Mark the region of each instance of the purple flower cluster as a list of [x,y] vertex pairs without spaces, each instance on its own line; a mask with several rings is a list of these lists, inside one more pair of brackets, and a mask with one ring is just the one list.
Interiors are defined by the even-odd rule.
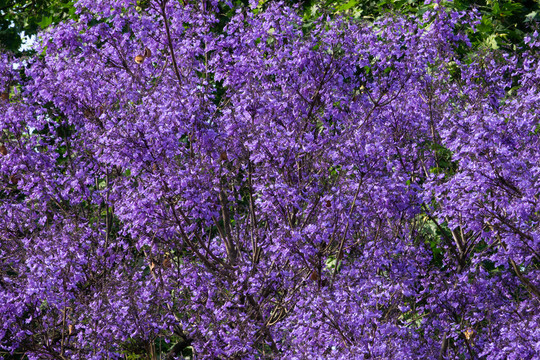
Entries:
[[60,24],[43,33],[34,58],[16,68],[7,53],[1,57],[0,70],[0,106],[0,357],[24,353],[30,359],[124,359],[130,354],[143,354],[149,359],[179,359],[188,348],[200,359],[538,359],[540,352],[540,36],[534,32],[520,56],[494,51],[461,51],[471,44],[458,30],[472,25],[474,18],[439,7],[416,18],[393,16],[370,24],[346,18],[303,19],[294,9],[277,2],[235,9],[216,0],[186,1],[79,0],[76,5],[78,20]]

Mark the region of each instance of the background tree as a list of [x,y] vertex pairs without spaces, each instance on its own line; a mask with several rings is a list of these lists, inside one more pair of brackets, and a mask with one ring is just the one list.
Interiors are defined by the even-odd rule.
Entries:
[[302,4],[306,17],[315,16],[329,12],[336,14],[348,14],[358,18],[373,20],[385,15],[399,13],[421,16],[427,11],[437,6],[444,6],[449,9],[460,11],[478,11],[480,23],[475,26],[475,31],[469,34],[474,47],[482,46],[490,48],[504,47],[511,51],[516,51],[515,45],[522,45],[526,33],[533,32],[540,8],[538,1],[530,0],[498,0],[490,1],[474,0],[432,1],[404,0],[400,1],[388,0],[361,1],[357,0],[311,0],[302,2],[292,1],[290,2]]
[[31,36],[37,34],[38,31],[52,24],[56,24],[74,14],[73,1],[57,0],[30,0],[26,1],[14,0],[0,0],[0,48],[14,52],[18,52],[23,40],[23,36]]

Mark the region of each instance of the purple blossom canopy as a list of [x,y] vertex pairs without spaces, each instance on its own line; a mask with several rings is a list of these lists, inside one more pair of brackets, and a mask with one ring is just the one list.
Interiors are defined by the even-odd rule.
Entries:
[[336,17],[309,21],[281,2],[234,9],[231,3],[154,0],[146,1],[79,0],[76,4],[78,21],[65,22],[43,32],[35,56],[24,60],[1,54],[0,74],[0,358],[15,359],[24,353],[29,359],[180,359],[187,354],[204,359],[540,359],[540,35],[533,33],[518,56],[498,51],[461,51],[471,45],[463,30],[475,24],[475,15],[455,12],[436,6],[419,18],[393,16],[371,23]]

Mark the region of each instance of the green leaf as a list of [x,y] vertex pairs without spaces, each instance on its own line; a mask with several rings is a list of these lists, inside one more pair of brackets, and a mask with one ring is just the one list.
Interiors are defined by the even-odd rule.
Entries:
[[345,4],[342,5],[336,8],[336,10],[337,12],[344,11],[348,10],[357,5],[358,1],[356,0],[351,0]]
[[48,16],[50,17],[42,17],[41,21],[37,23],[41,28],[45,28],[52,24],[53,20],[52,17]]

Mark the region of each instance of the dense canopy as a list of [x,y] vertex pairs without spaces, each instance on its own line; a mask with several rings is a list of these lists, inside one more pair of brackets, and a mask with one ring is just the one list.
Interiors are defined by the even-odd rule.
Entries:
[[278,2],[239,4],[225,1],[119,0],[78,0],[72,18],[42,31],[33,56],[17,57],[4,50],[0,64],[0,358],[11,359],[259,359],[535,359],[540,357],[540,34],[531,30],[517,51],[470,46],[482,15],[427,2],[421,14],[389,13],[373,21],[329,12],[321,17],[302,16],[301,7]]

